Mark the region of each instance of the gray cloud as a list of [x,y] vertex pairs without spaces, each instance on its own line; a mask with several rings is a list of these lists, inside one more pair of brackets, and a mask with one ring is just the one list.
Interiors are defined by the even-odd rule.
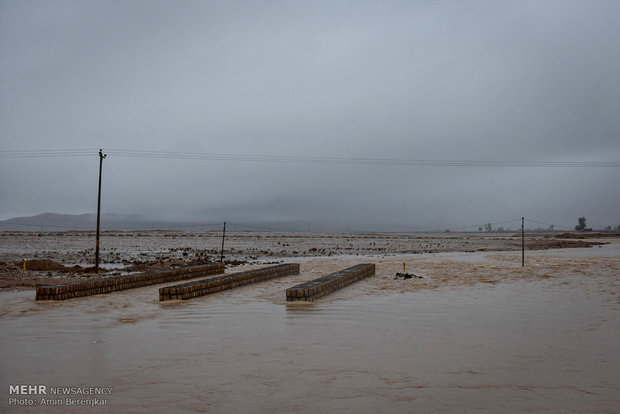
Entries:
[[[33,149],[118,148],[217,153],[420,159],[582,161],[616,161],[620,160],[620,5],[615,1],[413,2],[339,2],[5,1],[0,4],[0,150]],[[620,171],[616,168],[459,168],[297,164],[126,158],[110,156],[104,163],[104,208],[108,211],[185,218],[287,219],[296,220],[449,227],[523,216],[572,225],[578,216],[586,215],[593,225],[620,225]],[[91,212],[96,205],[97,157],[88,158],[0,158],[0,218],[46,211]]]

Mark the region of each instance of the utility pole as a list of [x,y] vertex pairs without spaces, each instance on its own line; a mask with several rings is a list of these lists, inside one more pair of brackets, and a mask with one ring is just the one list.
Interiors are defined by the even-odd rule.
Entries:
[[522,217],[522,267],[524,267],[524,217]]
[[223,263],[224,255],[224,248],[225,236],[226,226],[226,222],[224,222],[222,238],[221,254],[220,263]]
[[97,213],[96,234],[96,238],[95,261],[95,272],[98,273],[99,269],[99,250],[100,228],[100,219],[101,197],[101,193],[102,171],[102,165],[103,159],[107,157],[107,154],[103,154],[100,148],[99,155],[100,164],[99,167],[99,174],[98,197]]

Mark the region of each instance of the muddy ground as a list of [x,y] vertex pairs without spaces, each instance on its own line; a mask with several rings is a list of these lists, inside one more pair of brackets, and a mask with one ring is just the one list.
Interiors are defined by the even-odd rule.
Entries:
[[[224,250],[224,261],[229,269],[244,264],[259,264],[276,263],[295,257],[370,256],[388,257],[394,255],[450,252],[513,251],[522,249],[520,234],[502,233],[407,233],[331,234],[238,232],[226,234]],[[94,232],[33,233],[29,232],[0,232],[0,289],[32,289],[38,284],[72,281],[94,277]],[[111,231],[102,233],[100,245],[100,276],[114,275],[217,262],[221,259],[221,232],[191,233],[171,231],[127,232]],[[525,235],[525,250],[589,247],[608,243],[610,234],[535,233]]]

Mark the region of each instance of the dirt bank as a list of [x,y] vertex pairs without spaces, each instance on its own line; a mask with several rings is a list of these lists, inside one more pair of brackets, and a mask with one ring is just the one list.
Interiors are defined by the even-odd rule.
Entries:
[[68,273],[58,273],[59,270],[65,272],[67,271],[65,267],[54,262],[46,263],[39,266],[33,266],[40,270],[23,270],[23,264],[19,264],[0,261],[0,290],[13,290],[34,289],[38,284],[54,283],[60,283],[85,279],[88,277],[84,274]]

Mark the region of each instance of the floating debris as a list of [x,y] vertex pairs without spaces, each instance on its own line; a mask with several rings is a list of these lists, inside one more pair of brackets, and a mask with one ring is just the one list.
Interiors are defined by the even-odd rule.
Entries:
[[399,278],[408,279],[416,278],[418,279],[422,279],[423,277],[418,275],[407,273],[396,273],[396,275],[395,279]]

